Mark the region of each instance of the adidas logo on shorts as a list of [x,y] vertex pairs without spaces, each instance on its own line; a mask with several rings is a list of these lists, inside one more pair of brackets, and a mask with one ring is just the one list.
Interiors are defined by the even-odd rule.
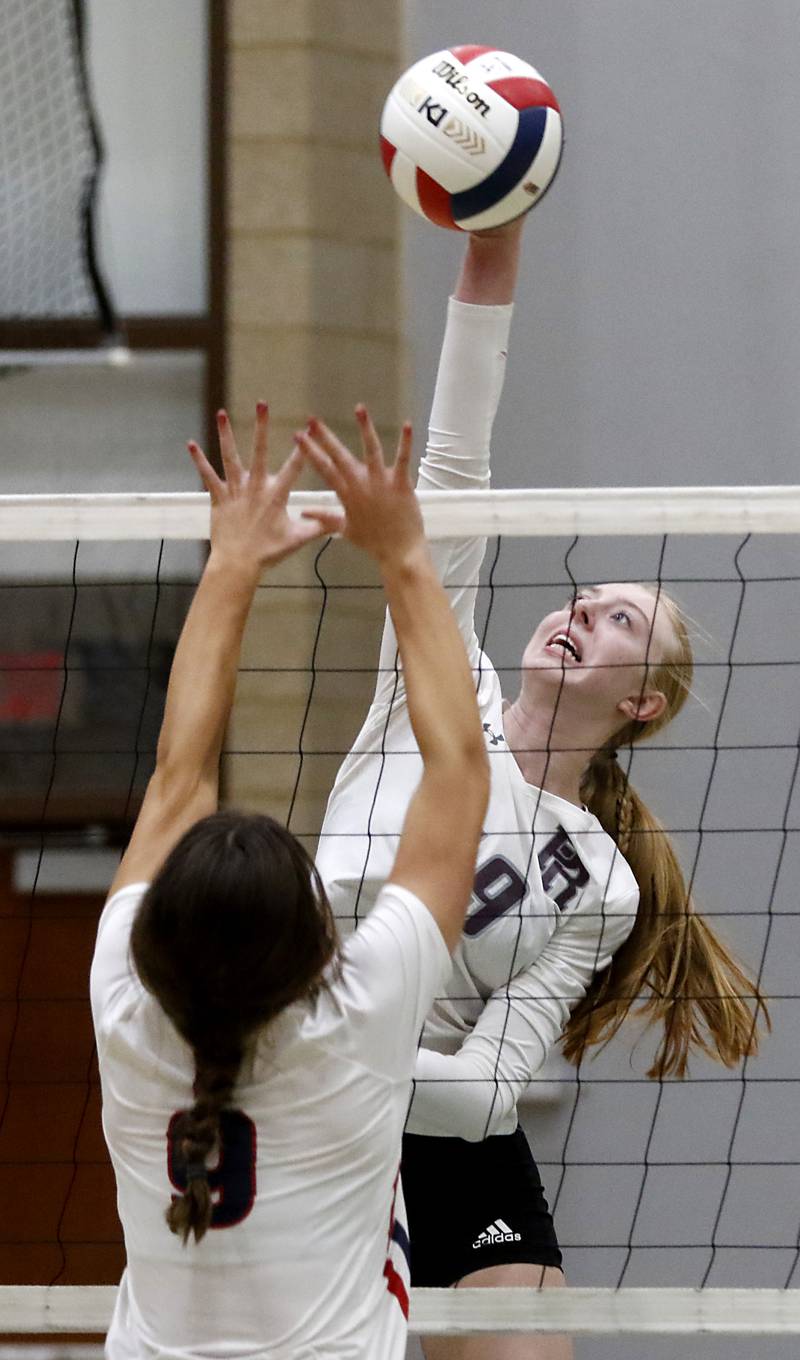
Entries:
[[512,1230],[503,1220],[497,1219],[483,1231],[472,1245],[474,1249],[503,1242],[521,1241],[521,1234]]

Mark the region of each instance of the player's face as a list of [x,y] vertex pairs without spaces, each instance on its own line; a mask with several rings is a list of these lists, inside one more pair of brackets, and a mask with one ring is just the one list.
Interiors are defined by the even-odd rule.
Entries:
[[[640,705],[648,692],[646,663],[655,668],[668,654],[675,638],[668,611],[644,586],[633,584],[608,584],[578,589],[576,598],[542,620],[531,638],[523,656],[523,688],[533,697],[558,685],[566,701],[569,695],[578,696],[588,718],[608,717],[611,726],[632,716],[630,702]],[[648,719],[657,716],[651,703],[638,715]]]

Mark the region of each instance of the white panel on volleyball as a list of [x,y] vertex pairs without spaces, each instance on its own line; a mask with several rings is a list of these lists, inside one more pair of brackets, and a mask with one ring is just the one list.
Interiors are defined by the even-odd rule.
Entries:
[[484,180],[503,160],[516,135],[519,119],[516,109],[474,78],[470,80],[470,89],[490,106],[489,114],[484,116],[463,96],[434,74],[437,66],[445,61],[462,74],[467,69],[448,49],[416,62],[398,81],[386,101],[380,132],[392,145],[402,149],[413,162],[451,193],[462,191]]
[[[560,116],[551,109],[547,108],[544,134],[536,154],[527,171],[520,175],[519,181],[509,193],[484,212],[468,218],[458,217],[458,225],[465,231],[479,230],[485,227],[496,225],[499,213],[503,212],[503,220],[511,220],[527,211],[535,201],[542,189],[548,186],[556,170],[561,150],[562,137]],[[537,186],[535,191],[531,184]]]
[[532,65],[515,54],[499,49],[492,49],[472,57],[463,67],[472,80],[478,79],[487,83],[509,77],[536,78],[547,84],[545,77]]
[[422,216],[425,216],[421,207],[418,196],[416,174],[416,166],[403,151],[397,150],[392,161],[390,175],[392,183],[397,193],[406,204]]

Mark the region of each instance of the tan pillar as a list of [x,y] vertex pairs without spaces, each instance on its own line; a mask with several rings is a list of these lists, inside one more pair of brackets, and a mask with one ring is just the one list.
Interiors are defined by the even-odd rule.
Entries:
[[[402,63],[401,5],[384,0],[230,0],[230,73],[228,293],[229,407],[239,430],[248,430],[255,401],[263,395],[270,402],[274,455],[288,451],[292,433],[312,411],[324,415],[348,440],[354,437],[352,410],[356,400],[367,401],[383,434],[393,442],[401,412],[404,377],[400,277],[400,209],[383,172],[378,152],[378,121],[383,100]],[[266,577],[248,631],[225,768],[226,801],[286,818],[292,805],[291,827],[313,843],[333,775],[363,716],[373,686],[382,604],[370,566],[340,544],[331,544],[320,561],[319,572],[331,583],[317,643],[316,675],[309,670],[323,601],[312,548]]]

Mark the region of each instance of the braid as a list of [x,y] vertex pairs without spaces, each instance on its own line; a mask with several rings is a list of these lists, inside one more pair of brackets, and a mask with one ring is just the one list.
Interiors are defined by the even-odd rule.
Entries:
[[195,1050],[196,1073],[194,1087],[195,1103],[191,1110],[184,1112],[175,1125],[173,1136],[177,1165],[186,1178],[186,1188],[182,1196],[174,1196],[166,1215],[167,1226],[186,1243],[191,1232],[198,1243],[210,1226],[213,1205],[205,1163],[218,1141],[221,1111],[229,1101],[236,1081],[243,1054],[241,1047],[224,1059],[204,1057]]
[[603,747],[594,756],[587,767],[581,783],[581,796],[589,808],[597,817],[604,829],[616,843],[621,853],[625,855],[629,849],[634,829],[635,815],[635,796],[626,774],[619,764],[617,750],[613,747]]
[[339,948],[335,920],[321,880],[307,851],[288,829],[269,817],[226,811],[198,820],[173,848],[144,895],[131,929],[130,952],[137,974],[190,1049],[194,1063],[194,1099],[192,1108],[174,1117],[169,1130],[170,1172],[178,1189],[166,1214],[167,1226],[186,1243],[191,1235],[199,1242],[212,1223],[213,1207],[206,1164],[219,1151],[227,1130],[225,1107],[231,1103],[245,1052],[285,1008],[299,1001],[312,1001],[339,970]]
[[633,833],[634,815],[634,801],[627,776],[615,761],[616,777],[618,788],[616,804],[616,842],[622,855],[626,855],[629,850]]

